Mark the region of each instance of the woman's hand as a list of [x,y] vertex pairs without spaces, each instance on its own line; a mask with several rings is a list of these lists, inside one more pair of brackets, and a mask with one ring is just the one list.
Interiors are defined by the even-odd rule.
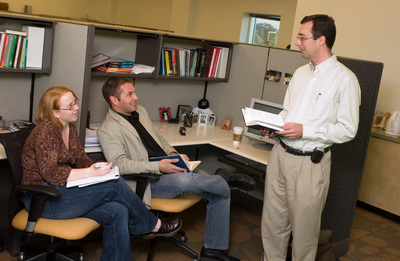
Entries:
[[102,176],[107,174],[111,171],[112,163],[102,162],[97,162],[99,163],[95,163],[88,168],[88,170],[90,174],[90,176]]
[[111,171],[112,163],[103,162],[93,163],[90,167],[86,168],[78,169],[72,169],[68,178],[67,181],[70,181],[85,178],[96,176],[102,176],[107,174]]

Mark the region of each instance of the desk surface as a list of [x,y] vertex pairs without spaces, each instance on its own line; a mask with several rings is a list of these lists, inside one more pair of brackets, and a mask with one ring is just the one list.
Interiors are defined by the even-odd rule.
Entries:
[[[172,124],[161,122],[154,122],[154,126],[165,139],[173,146],[184,146],[208,144],[222,149],[248,158],[267,165],[270,152],[272,146],[263,142],[243,137],[241,143],[237,149],[233,144],[232,139],[233,134],[231,130],[226,130],[222,129],[218,126],[211,126],[195,125],[191,128],[186,128],[186,136],[181,136],[179,133],[180,124]],[[98,152],[101,151],[101,147],[90,147],[84,149],[88,153]],[[3,146],[0,143],[0,159],[6,159],[6,157]]]
[[154,125],[161,135],[173,146],[183,146],[207,144],[212,145],[219,148],[245,157],[267,165],[272,145],[259,141],[245,137],[242,138],[242,141],[239,147],[234,146],[232,140],[233,134],[231,130],[226,130],[222,129],[218,126],[210,126],[196,125],[191,128],[186,128],[186,136],[181,136],[179,133],[179,129],[180,125],[156,122]]

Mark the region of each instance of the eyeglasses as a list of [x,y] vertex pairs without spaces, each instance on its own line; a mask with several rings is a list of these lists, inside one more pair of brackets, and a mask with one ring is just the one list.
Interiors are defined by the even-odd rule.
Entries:
[[314,40],[319,38],[314,36],[313,36],[306,38],[308,37],[301,36],[297,36],[297,39],[301,41],[302,42],[309,39],[314,39]]
[[76,106],[78,106],[79,100],[80,99],[75,99],[73,103],[68,106],[68,108],[64,108],[64,109],[60,108],[57,110],[68,110],[73,111]]

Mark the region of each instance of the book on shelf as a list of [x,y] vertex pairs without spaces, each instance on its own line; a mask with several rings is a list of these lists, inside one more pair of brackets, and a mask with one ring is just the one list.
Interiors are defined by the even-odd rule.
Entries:
[[19,67],[17,68],[25,69],[26,67],[27,48],[27,39],[28,38],[24,37],[22,47],[20,58],[21,58],[19,62]]
[[229,48],[225,47],[220,47],[221,49],[221,54],[219,66],[217,70],[216,78],[224,78],[226,77],[226,73],[227,63],[229,55]]
[[1,63],[3,55],[3,49],[5,44],[5,40],[7,35],[6,36],[5,30],[0,29],[0,66],[1,64]]
[[246,126],[258,129],[264,127],[280,131],[284,130],[281,128],[284,124],[282,117],[278,114],[271,113],[264,111],[259,110],[246,107],[247,108],[242,109],[242,111],[245,123]]
[[186,171],[192,171],[202,162],[200,161],[187,161],[185,157],[183,155],[179,154],[175,155],[158,157],[153,157],[148,160],[152,162],[156,161],[160,161],[164,159],[179,159],[179,161],[173,164],[181,168],[186,169]]
[[17,43],[15,53],[13,64],[13,68],[19,68],[21,57],[23,55],[22,52],[22,48],[25,37],[26,36],[18,35]]
[[101,66],[107,63],[112,61],[112,59],[111,57],[101,53],[98,54],[92,57],[92,61],[91,68],[94,68],[98,66]]
[[45,30],[46,29],[42,27],[28,26],[22,26],[22,31],[23,31],[27,32],[27,36],[26,36],[28,40],[27,43],[26,62],[25,60],[26,66],[26,68],[42,68],[44,48]]
[[13,63],[15,52],[17,41],[18,35],[13,34],[9,34],[6,52],[5,53],[4,63],[4,67],[12,68],[13,67]]
[[18,35],[26,37],[27,36],[27,32],[24,31],[12,30],[7,29],[5,32],[8,34],[11,34]]
[[166,74],[164,75],[170,76],[172,74],[171,71],[171,64],[172,66],[170,59],[170,53],[169,51],[164,49],[165,58],[165,62]]
[[215,63],[214,61],[216,56],[216,52],[214,47],[210,46],[204,46],[203,48],[210,51],[210,58],[208,62],[207,71],[205,75],[205,77],[207,77],[211,78],[212,76],[213,66]]
[[130,74],[132,71],[134,67],[122,67],[116,68],[104,66],[98,66],[94,68],[94,69],[98,71],[110,73],[121,73]]
[[127,60],[118,58],[114,58],[109,62],[107,62],[104,66],[112,68],[130,68],[134,67],[134,61]]
[[97,176],[85,178],[69,181],[67,182],[66,187],[68,188],[77,186],[79,187],[83,187],[108,181],[111,180],[118,179],[120,176],[118,166],[114,166],[108,174],[101,176]]

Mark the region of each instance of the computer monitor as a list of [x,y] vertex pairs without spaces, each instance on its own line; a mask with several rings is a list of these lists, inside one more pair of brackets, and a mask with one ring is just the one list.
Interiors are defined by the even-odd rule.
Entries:
[[[283,110],[283,106],[282,105],[254,98],[251,99],[250,108],[251,108],[260,110],[276,114],[278,114]],[[274,144],[276,140],[271,138],[265,137],[259,134],[258,129],[253,128],[249,127],[245,127],[243,135],[252,138],[272,144]]]

